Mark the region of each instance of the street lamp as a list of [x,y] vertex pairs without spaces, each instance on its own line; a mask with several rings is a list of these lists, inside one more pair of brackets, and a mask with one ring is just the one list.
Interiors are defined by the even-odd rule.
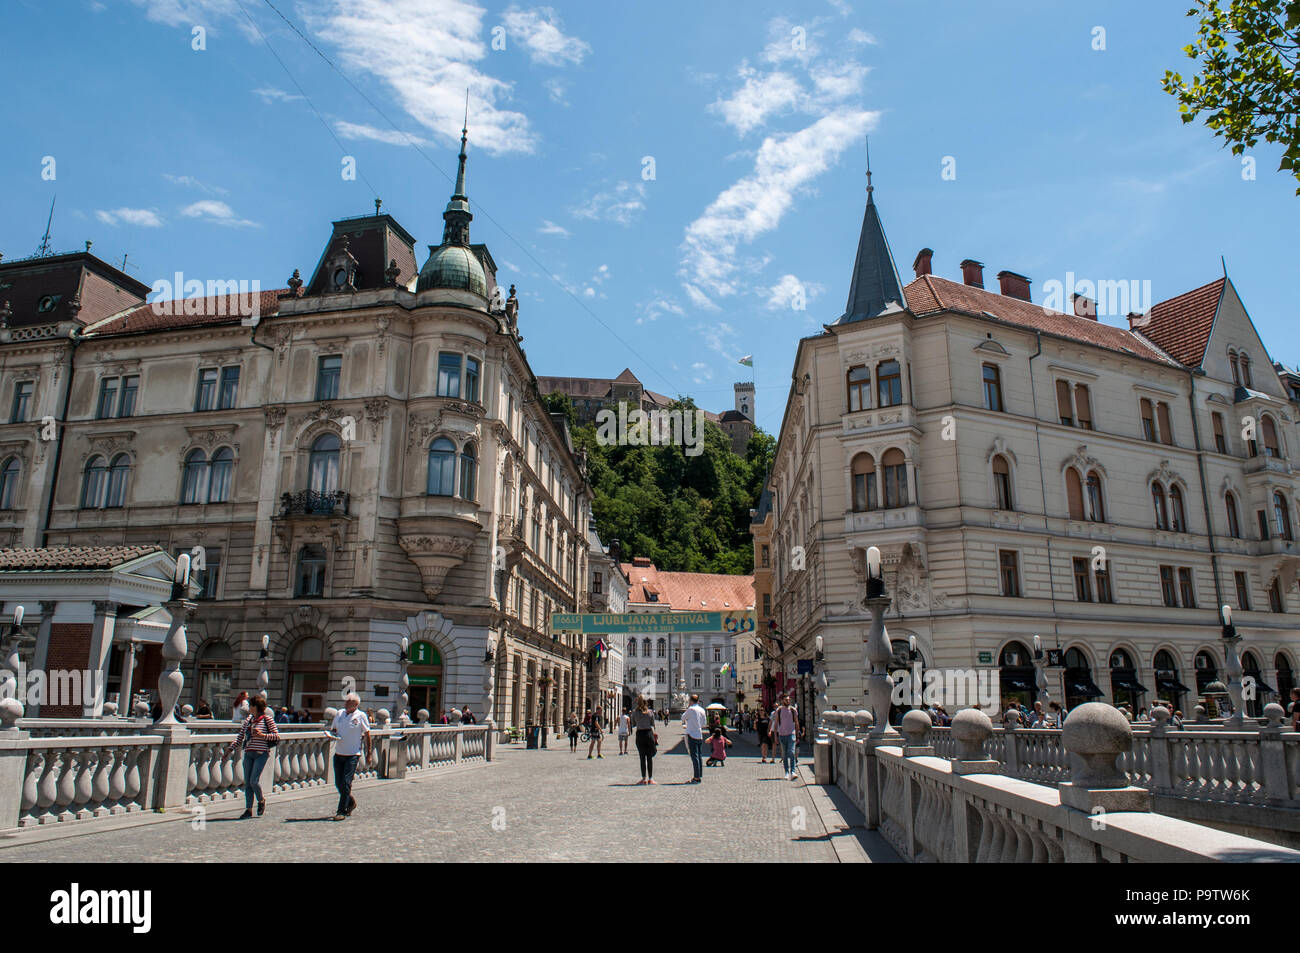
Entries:
[[258,679],[259,693],[263,699],[269,702],[268,690],[269,684],[269,667],[270,655],[269,650],[270,634],[266,633],[262,636],[259,657],[260,669]]
[[407,712],[409,701],[409,678],[408,673],[409,657],[408,652],[410,643],[409,638],[404,636],[400,641],[399,661],[401,669],[401,706],[398,713],[398,722],[405,724],[410,722],[410,718]]
[[867,572],[865,605],[871,614],[871,623],[866,639],[866,660],[871,670],[868,680],[868,692],[875,723],[869,736],[874,739],[898,737],[898,732],[888,723],[893,683],[888,672],[888,664],[893,653],[884,621],[884,614],[892,601],[885,591],[880,552],[876,546],[868,547],[866,555]]
[[18,642],[21,634],[21,625],[25,611],[22,605],[14,607],[13,620],[9,633],[9,653],[5,659],[3,669],[0,673],[0,700],[12,698],[21,703],[22,699],[18,698],[18,688],[17,677],[20,665]]
[[158,690],[160,714],[155,726],[174,726],[179,724],[176,717],[176,706],[183,689],[184,681],[181,664],[188,652],[186,637],[185,618],[194,608],[194,604],[187,599],[190,571],[190,556],[182,552],[176,560],[171,596],[166,606],[170,616],[169,631],[162,644],[161,655],[167,664],[159,677]]
[[1227,689],[1233,705],[1233,712],[1225,724],[1235,729],[1243,728],[1244,714],[1243,667],[1239,658],[1238,645],[1241,639],[1233,622],[1231,607],[1225,604],[1221,607],[1222,625],[1222,636],[1225,648],[1225,669],[1229,678]]
[[1041,639],[1039,635],[1033,635],[1033,664],[1035,672],[1036,700],[1046,706],[1050,699],[1044,665],[1045,655],[1042,649]]

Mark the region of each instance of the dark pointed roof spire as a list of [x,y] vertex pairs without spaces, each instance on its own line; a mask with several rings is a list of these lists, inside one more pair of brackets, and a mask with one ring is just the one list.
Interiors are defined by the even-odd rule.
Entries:
[[868,148],[867,157],[867,200],[845,313],[838,319],[837,324],[851,323],[875,317],[894,307],[907,307],[901,281],[888,244],[874,199]]
[[462,130],[461,147],[458,159],[458,171],[454,191],[444,213],[445,226],[443,240],[443,244],[469,245],[469,225],[473,217],[471,213],[465,185],[467,149],[468,100],[469,92],[467,88],[465,118]]

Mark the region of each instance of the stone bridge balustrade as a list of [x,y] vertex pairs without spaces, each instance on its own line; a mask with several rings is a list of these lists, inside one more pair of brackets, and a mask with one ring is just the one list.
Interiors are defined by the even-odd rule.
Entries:
[[[1150,791],[1133,783],[1150,765],[1150,777],[1161,778],[1162,745],[1182,746],[1186,739],[1171,741],[1161,725],[1138,740],[1127,722],[1113,707],[1094,702],[1075,709],[1062,732],[1011,728],[998,731],[985,714],[971,708],[958,713],[948,730],[933,728],[923,711],[904,716],[905,747],[857,736],[841,712],[827,716],[827,738],[834,781],[861,809],[869,829],[877,829],[904,860],[950,862],[1152,862],[1235,861],[1300,862],[1300,851],[1150,812]],[[1053,771],[1069,779],[1056,788],[1000,773],[1008,759],[1030,772]],[[1282,725],[1254,734],[1255,745],[1284,747]],[[1215,748],[1235,741],[1221,731],[1193,739],[1192,746],[1206,744],[1211,734]],[[994,734],[1001,734],[1003,761],[992,758]],[[922,753],[939,749],[946,735],[951,758]],[[1285,785],[1295,792],[1294,774],[1286,774]],[[1289,766],[1295,763],[1283,757],[1277,764]]]

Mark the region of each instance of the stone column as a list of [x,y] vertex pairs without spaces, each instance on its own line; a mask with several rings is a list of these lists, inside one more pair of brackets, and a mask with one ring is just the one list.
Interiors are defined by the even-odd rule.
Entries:
[[164,736],[158,752],[159,764],[152,806],[157,810],[184,809],[187,789],[191,736],[189,729],[175,718],[175,708],[185,681],[180,667],[188,652],[185,622],[193,615],[196,605],[183,597],[163,603],[171,618],[169,632],[163,643],[161,655],[167,664],[159,678],[158,691],[161,709],[159,719],[149,731]]
[[1286,712],[1282,705],[1270,702],[1262,711],[1269,724],[1260,729],[1260,742],[1263,788],[1269,805],[1295,806],[1290,794],[1290,787],[1283,734],[1289,731],[1289,724],[1286,720]]
[[133,679],[138,643],[135,639],[131,639],[126,646],[123,663],[123,669],[118,709],[119,714],[129,715],[132,707],[131,701],[134,688]]
[[874,726],[870,736],[874,739],[898,740],[900,735],[888,722],[893,684],[888,672],[888,663],[893,654],[883,616],[892,601],[884,594],[877,596],[870,596],[864,601],[871,615],[872,621],[866,640],[866,660],[872,670],[867,679],[870,705],[874,718]]
[[[52,601],[40,601],[41,613],[31,670],[46,670],[48,666],[48,653],[53,621],[57,603]],[[26,712],[27,717],[35,718],[40,716],[40,704],[33,704]]]
[[106,601],[95,601],[93,625],[88,656],[88,674],[95,691],[91,703],[83,705],[83,717],[102,717],[106,681],[110,659],[117,612],[119,607],[118,603]]
[[0,831],[16,828],[20,818],[28,750],[29,732],[17,729],[16,722],[23,714],[23,706],[17,698],[0,698]]

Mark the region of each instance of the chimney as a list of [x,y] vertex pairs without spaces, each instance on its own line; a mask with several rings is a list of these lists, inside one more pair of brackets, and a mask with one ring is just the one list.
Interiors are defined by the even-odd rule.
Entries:
[[619,538],[612,538],[608,545],[608,553],[612,561],[616,564],[620,563],[621,546]]
[[1000,293],[1005,296],[1016,298],[1026,301],[1031,301],[1030,288],[1031,280],[1024,276],[1005,270],[997,274],[1000,284]]
[[918,278],[924,275],[928,275],[932,273],[931,262],[933,250],[929,248],[923,248],[918,253],[913,264],[915,275]]
[[1075,316],[1089,319],[1094,321],[1098,320],[1097,313],[1097,306],[1096,301],[1085,296],[1072,293],[1071,297],[1073,308],[1073,312]]
[[1130,326],[1130,330],[1139,329],[1147,326],[1150,321],[1150,317],[1149,313],[1145,314],[1134,312],[1130,312],[1127,316]]
[[984,288],[982,273],[983,263],[970,259],[965,259],[961,263],[964,284],[975,287]]

